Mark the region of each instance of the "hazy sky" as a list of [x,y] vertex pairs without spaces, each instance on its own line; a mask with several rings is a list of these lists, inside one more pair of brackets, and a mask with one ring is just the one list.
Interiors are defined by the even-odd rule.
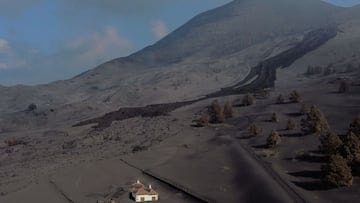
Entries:
[[[200,12],[217,7],[232,0],[0,0],[0,84],[4,85],[25,84],[37,84],[71,77],[108,60],[129,54],[155,42],[187,21]],[[350,6],[360,2],[360,0],[326,0],[344,6]]]

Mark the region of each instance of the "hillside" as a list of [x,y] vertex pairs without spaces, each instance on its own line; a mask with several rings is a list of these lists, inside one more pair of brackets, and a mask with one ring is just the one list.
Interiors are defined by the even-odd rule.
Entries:
[[83,103],[94,107],[100,105],[102,109],[112,109],[123,106],[174,101],[192,98],[215,90],[240,80],[248,73],[249,69],[263,59],[293,45],[299,40],[305,32],[333,22],[333,14],[343,9],[315,0],[298,1],[292,0],[275,0],[271,1],[259,0],[237,0],[219,8],[200,14],[178,29],[157,43],[127,57],[113,60],[69,80],[55,82],[50,84],[31,87],[20,86],[1,89],[0,112],[8,112],[21,111],[31,102],[40,106],[49,105],[57,109],[60,105]]

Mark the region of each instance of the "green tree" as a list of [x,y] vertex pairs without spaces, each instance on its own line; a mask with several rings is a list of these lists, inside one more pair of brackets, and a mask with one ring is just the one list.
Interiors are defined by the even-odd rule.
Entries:
[[248,106],[253,105],[255,104],[256,100],[254,96],[250,94],[246,94],[248,95],[245,95],[242,101],[242,103],[244,106]]
[[351,132],[347,135],[346,139],[345,143],[344,143],[342,152],[347,161],[352,165],[354,165],[358,163],[360,163],[360,138],[357,136],[352,132]]
[[349,131],[348,133],[352,132],[353,133],[360,138],[360,116],[357,116],[354,120],[350,125]]
[[324,152],[326,155],[330,156],[339,152],[340,147],[342,146],[342,142],[338,135],[337,135],[333,132],[328,132],[325,134],[320,135],[319,139],[320,141],[320,147],[319,145],[320,150]]
[[286,127],[287,130],[291,130],[295,129],[296,125],[294,121],[295,120],[289,119],[288,119]]
[[310,111],[306,114],[306,118],[301,120],[301,125],[303,132],[308,133],[315,133],[319,135],[326,133],[330,131],[330,128],[328,123],[323,113],[314,105],[310,108]]
[[224,114],[224,110],[219,103],[218,100],[214,100],[211,105],[209,109],[210,121],[214,123],[223,123],[225,121]]
[[253,136],[256,136],[262,133],[262,128],[258,127],[257,125],[253,123],[253,125],[252,123],[248,129],[249,134]]
[[233,107],[230,102],[226,102],[224,106],[224,114],[225,118],[233,118],[235,114],[234,111]]
[[310,108],[304,103],[302,103],[300,111],[300,114],[304,115],[310,112]]
[[271,121],[273,122],[277,122],[275,123],[279,122],[279,120],[278,116],[276,112],[272,113]]
[[353,183],[353,178],[351,169],[348,165],[347,161],[341,156],[337,154],[338,155],[332,155],[328,161],[322,168],[323,176],[324,174],[323,182],[327,185],[331,187],[344,187],[342,186],[350,187]]

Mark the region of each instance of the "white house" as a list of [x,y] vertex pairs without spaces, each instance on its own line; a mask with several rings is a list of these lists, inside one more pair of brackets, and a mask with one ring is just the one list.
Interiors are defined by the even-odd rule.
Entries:
[[146,188],[138,179],[137,182],[131,185],[130,190],[131,196],[134,198],[135,202],[151,202],[158,201],[159,197],[159,194],[153,189],[152,188],[150,184],[148,188]]

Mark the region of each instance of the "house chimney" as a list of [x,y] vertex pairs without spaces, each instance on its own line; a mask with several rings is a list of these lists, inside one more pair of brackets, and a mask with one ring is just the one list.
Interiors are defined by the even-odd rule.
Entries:
[[135,183],[140,184],[140,180],[136,180],[138,181]]
[[149,188],[151,191],[152,187],[151,184],[149,184]]

